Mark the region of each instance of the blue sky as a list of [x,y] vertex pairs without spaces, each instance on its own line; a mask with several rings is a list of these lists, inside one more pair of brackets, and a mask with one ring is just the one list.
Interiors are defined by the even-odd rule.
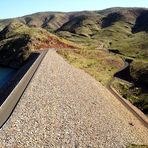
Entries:
[[64,12],[71,11],[92,10],[99,10],[111,7],[118,7],[116,6],[125,7],[148,7],[148,0],[1,0],[0,5],[0,19],[9,18],[15,17],[42,11],[66,11]]

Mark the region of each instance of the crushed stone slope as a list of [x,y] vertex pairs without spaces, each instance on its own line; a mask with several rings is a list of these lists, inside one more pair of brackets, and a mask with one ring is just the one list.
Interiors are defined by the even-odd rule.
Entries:
[[26,90],[12,115],[5,125],[0,130],[0,147],[34,147],[38,148],[43,147],[82,147],[117,148],[122,148],[130,143],[141,144],[147,144],[148,131],[117,99],[104,87],[94,79],[83,71],[75,68],[69,64],[53,50],[49,50],[43,61],[38,69],[36,73]]

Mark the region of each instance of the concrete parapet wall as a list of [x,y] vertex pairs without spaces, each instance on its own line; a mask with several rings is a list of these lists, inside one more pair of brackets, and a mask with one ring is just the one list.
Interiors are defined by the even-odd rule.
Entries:
[[29,69],[25,74],[18,84],[15,87],[9,95],[5,101],[0,107],[0,127],[4,126],[3,125],[7,120],[13,111],[19,100],[25,89],[33,76],[36,71],[42,60],[46,54],[48,50],[45,50],[41,52],[39,56],[32,65]]

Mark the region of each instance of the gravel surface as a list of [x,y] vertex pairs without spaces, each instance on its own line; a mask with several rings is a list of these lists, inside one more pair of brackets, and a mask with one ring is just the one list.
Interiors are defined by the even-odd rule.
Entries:
[[43,61],[37,71],[18,104],[12,115],[5,125],[0,130],[0,148],[18,148],[16,147],[25,148],[86,148],[123,148],[130,143],[141,144],[148,144],[148,131],[117,99],[104,87],[90,76],[83,71],[75,68],[69,64],[53,50],[49,50]]

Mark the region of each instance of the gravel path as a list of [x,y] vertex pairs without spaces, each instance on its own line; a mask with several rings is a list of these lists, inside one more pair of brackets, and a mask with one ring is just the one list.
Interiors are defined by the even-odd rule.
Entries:
[[98,82],[81,70],[77,69],[70,65],[54,51],[50,50],[45,57],[28,87],[27,88],[15,110],[10,118],[0,131],[0,148],[18,148],[16,147],[25,148],[81,148],[97,148],[124,148],[128,143],[144,144],[148,144],[148,131],[114,96]]

